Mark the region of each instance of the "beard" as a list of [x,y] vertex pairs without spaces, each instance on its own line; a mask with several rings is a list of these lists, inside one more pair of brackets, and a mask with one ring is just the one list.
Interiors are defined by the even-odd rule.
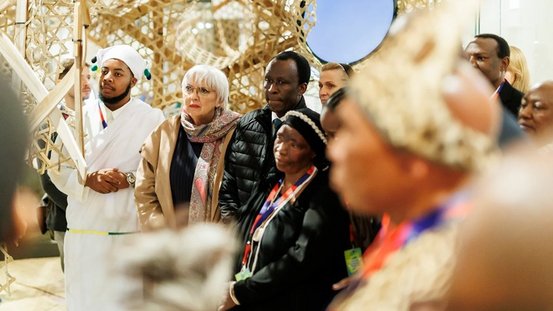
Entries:
[[[119,103],[122,100],[130,93],[131,87],[131,83],[129,82],[128,86],[125,91],[121,94],[116,96],[111,97],[107,97],[102,94],[102,91],[99,92],[99,97],[101,101],[105,104],[112,105]],[[100,89],[101,91],[101,86]]]

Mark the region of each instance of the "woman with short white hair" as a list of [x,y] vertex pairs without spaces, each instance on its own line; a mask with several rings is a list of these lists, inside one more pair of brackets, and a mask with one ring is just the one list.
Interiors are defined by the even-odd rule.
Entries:
[[222,71],[209,65],[196,65],[186,72],[182,82],[183,106],[180,114],[167,120],[156,129],[145,142],[141,152],[142,158],[137,174],[135,195],[139,217],[143,230],[147,230],[158,227],[166,227],[175,228],[189,223],[206,222],[216,222],[221,218],[217,207],[218,193],[222,172],[225,150],[240,115],[227,109],[229,92],[228,80]]

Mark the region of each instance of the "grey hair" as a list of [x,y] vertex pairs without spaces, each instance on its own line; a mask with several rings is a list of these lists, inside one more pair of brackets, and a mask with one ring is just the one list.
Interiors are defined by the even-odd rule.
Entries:
[[182,82],[181,87],[184,95],[186,85],[190,83],[199,84],[208,88],[215,90],[217,96],[217,100],[221,107],[226,108],[228,107],[229,90],[229,85],[227,77],[221,70],[209,65],[202,64],[200,65],[196,65],[189,69],[184,76]]

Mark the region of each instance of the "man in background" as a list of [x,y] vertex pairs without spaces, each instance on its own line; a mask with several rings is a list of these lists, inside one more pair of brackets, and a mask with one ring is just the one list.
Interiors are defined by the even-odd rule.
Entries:
[[[46,228],[51,231],[59,249],[62,270],[64,270],[64,239],[67,228],[66,214],[65,211],[67,207],[67,195],[59,190],[52,182],[46,171],[41,177],[41,182],[45,195],[42,199],[43,205],[47,207],[46,221]],[[63,104],[59,105],[63,117],[73,130],[75,127],[75,98],[74,90],[72,87],[64,98]],[[91,91],[89,82],[90,75],[88,66],[84,66],[81,76],[81,95],[83,100],[89,99]],[[70,70],[75,62],[73,58],[62,60],[62,70],[58,76],[58,82],[62,80]],[[53,136],[57,136],[55,133]]]
[[495,94],[498,95],[504,107],[515,117],[517,117],[523,95],[523,93],[512,87],[510,83],[505,79],[505,75],[510,62],[510,49],[509,45],[505,39],[495,34],[480,34],[475,36],[474,40],[469,43],[465,50],[469,62],[485,76],[495,89]]
[[510,47],[506,40],[501,37],[494,34],[481,34],[474,37],[474,40],[469,43],[465,49],[466,59],[485,76],[495,90],[490,96],[500,99],[503,107],[503,112],[501,129],[499,137],[499,145],[505,146],[526,136],[519,127],[516,122],[523,94],[511,86],[505,78],[506,71],[510,61]]

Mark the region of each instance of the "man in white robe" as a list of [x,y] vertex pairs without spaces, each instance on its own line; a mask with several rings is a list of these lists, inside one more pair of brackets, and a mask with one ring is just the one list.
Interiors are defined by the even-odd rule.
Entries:
[[98,51],[95,62],[101,71],[99,82],[99,101],[95,104],[87,104],[85,110],[85,158],[87,165],[87,175],[84,184],[79,183],[77,170],[68,166],[61,166],[59,170],[50,170],[49,175],[56,186],[68,195],[67,219],[68,229],[65,239],[65,258],[66,298],[68,310],[109,310],[118,309],[116,300],[122,293],[140,289],[141,284],[129,284],[128,279],[113,272],[112,260],[117,257],[117,249],[130,235],[139,231],[138,222],[134,199],[134,174],[137,169],[140,159],[139,151],[145,139],[164,119],[162,112],[151,107],[137,98],[131,98],[130,90],[144,74],[149,76],[144,60],[131,46],[119,45]]

